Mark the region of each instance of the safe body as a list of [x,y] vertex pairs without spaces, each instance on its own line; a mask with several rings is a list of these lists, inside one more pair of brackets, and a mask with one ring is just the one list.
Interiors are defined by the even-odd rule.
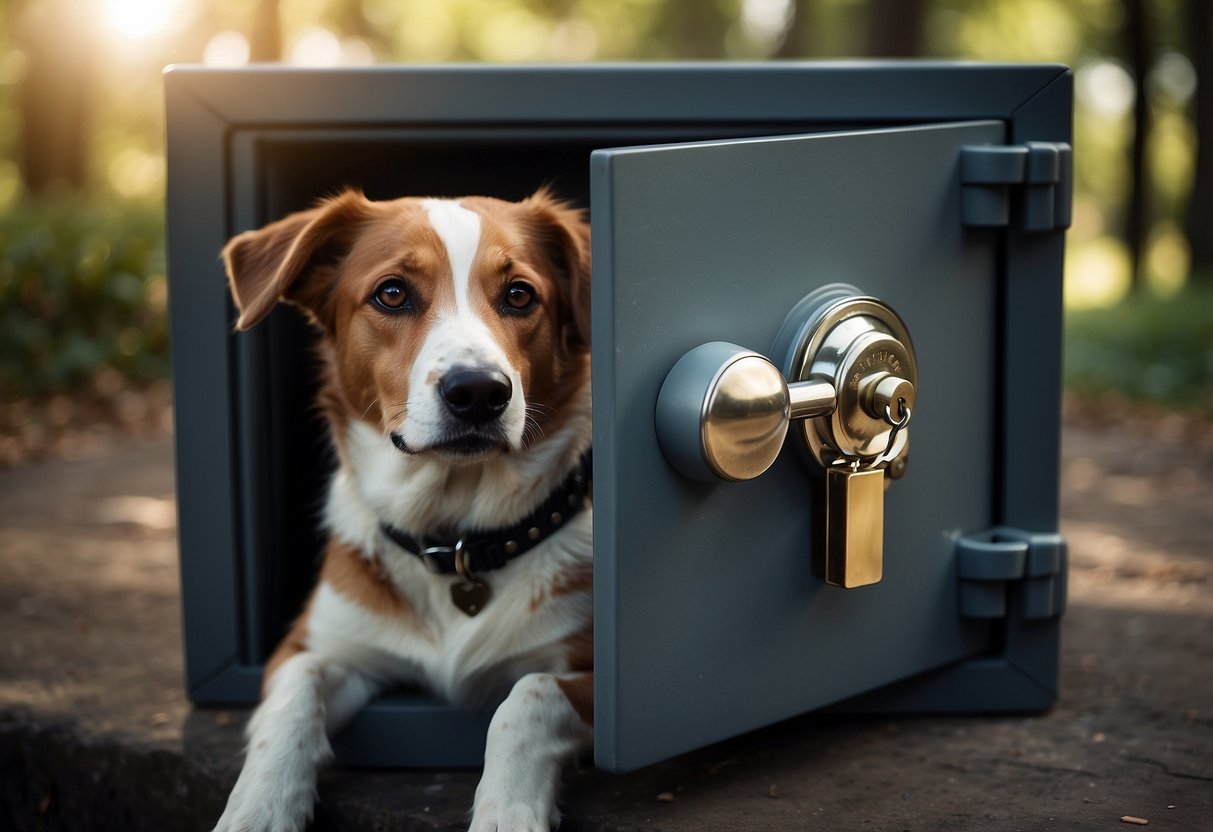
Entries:
[[[311,334],[297,313],[281,308],[254,331],[233,335],[234,317],[217,254],[226,240],[352,184],[374,198],[484,194],[517,200],[545,183],[591,210],[594,239],[593,319],[596,763],[623,771],[812,709],[973,712],[1042,710],[1057,697],[1059,617],[1064,603],[1065,547],[1057,533],[1063,234],[1069,215],[1071,76],[1066,67],[879,63],[396,68],[327,71],[175,68],[168,72],[168,230],[182,578],[188,690],[196,704],[255,703],[264,662],[311,586],[321,546],[317,512],[333,461],[312,398]],[[749,482],[702,482],[685,477],[663,455],[653,421],[661,384],[681,356],[702,343],[725,340],[771,358],[784,316],[812,290],[842,281],[895,308],[913,339],[920,373],[908,468],[883,496],[883,577],[853,591],[827,585],[816,572],[824,511],[822,479],[791,430],[774,466]],[[370,705],[335,742],[340,759],[364,765],[478,765],[488,716],[463,713],[411,692],[397,692]]]

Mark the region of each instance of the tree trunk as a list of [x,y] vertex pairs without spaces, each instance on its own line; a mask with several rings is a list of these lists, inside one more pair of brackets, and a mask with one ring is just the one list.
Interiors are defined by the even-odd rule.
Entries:
[[660,18],[661,40],[670,45],[671,57],[678,59],[710,59],[725,57],[725,37],[732,21],[721,9],[718,3],[699,0],[666,0]]
[[78,22],[79,14],[70,1],[57,0],[53,2],[31,3],[19,7],[17,31],[27,57],[26,72],[17,93],[17,104],[20,116],[19,167],[23,183],[30,193],[40,194],[56,188],[81,189],[88,181],[88,154],[95,71],[94,52],[89,34]]
[[1145,153],[1150,125],[1150,107],[1146,85],[1146,79],[1150,64],[1149,26],[1144,0],[1125,0],[1126,16],[1123,31],[1123,44],[1134,83],[1133,127],[1130,139],[1130,187],[1124,220],[1124,238],[1129,251],[1131,287],[1134,291],[1140,290],[1144,282],[1143,255],[1149,228],[1148,184],[1145,161]]
[[925,10],[925,0],[870,0],[868,8],[867,55],[871,57],[896,58],[916,57],[922,54]]
[[795,0],[794,4],[793,15],[784,38],[775,54],[776,58],[807,58],[819,54],[816,38],[816,0]]
[[250,62],[276,62],[282,59],[282,41],[279,0],[257,0],[250,37]]
[[1194,102],[1194,120],[1197,148],[1195,172],[1186,212],[1186,231],[1191,254],[1191,277],[1207,285],[1213,285],[1213,4],[1208,0],[1188,0],[1190,51],[1197,78]]

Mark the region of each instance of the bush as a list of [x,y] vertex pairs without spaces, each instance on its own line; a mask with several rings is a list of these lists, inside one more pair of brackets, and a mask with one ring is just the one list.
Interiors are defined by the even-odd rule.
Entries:
[[23,203],[0,218],[0,401],[71,391],[100,372],[114,371],[137,383],[168,376],[165,269],[162,208],[158,205],[119,203],[100,204],[78,199]]
[[1132,296],[1112,308],[1075,311],[1067,313],[1065,372],[1067,390],[1082,396],[1096,398],[1116,398],[1213,415],[1213,286],[1189,284],[1177,295],[1166,299],[1145,295]]

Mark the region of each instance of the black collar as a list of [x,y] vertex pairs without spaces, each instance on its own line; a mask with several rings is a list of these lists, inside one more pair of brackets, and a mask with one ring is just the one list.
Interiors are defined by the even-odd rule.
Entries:
[[[564,525],[585,507],[592,485],[592,456],[587,450],[577,465],[547,499],[528,515],[509,527],[485,532],[467,532],[461,535],[425,536],[416,537],[386,523],[380,523],[382,532],[403,550],[421,559],[430,571],[436,574],[473,574],[500,568],[533,548]],[[461,571],[457,566],[458,557],[463,558]]]

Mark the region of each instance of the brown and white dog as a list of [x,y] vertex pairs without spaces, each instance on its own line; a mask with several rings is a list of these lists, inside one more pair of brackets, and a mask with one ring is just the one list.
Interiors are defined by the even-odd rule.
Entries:
[[555,799],[562,764],[592,740],[592,542],[586,464],[591,442],[589,331],[590,236],[583,214],[542,191],[517,204],[484,197],[373,201],[351,191],[231,241],[223,252],[242,330],[255,325],[281,300],[301,308],[319,331],[323,378],[320,399],[339,462],[323,513],[329,540],[318,583],[303,613],[267,663],[262,701],[249,723],[247,757],[216,830],[301,830],[312,816],[318,770],[331,755],[328,737],[378,691],[400,683],[417,684],[456,704],[495,707],[471,821],[471,830],[548,830],[559,822]]

